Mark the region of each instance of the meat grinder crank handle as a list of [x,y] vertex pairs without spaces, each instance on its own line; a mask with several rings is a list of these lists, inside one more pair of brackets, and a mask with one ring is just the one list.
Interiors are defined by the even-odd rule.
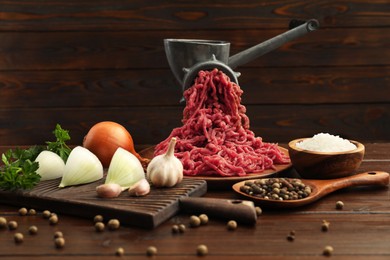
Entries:
[[316,19],[312,19],[296,27],[285,32],[270,39],[229,57],[228,65],[232,70],[239,66],[247,63],[269,52],[278,48],[284,44],[290,41],[302,36],[319,28],[319,23]]
[[257,216],[254,204],[252,201],[246,200],[239,200],[219,199],[215,198],[193,197],[185,197],[179,199],[180,210],[183,210],[192,214],[206,214],[210,217],[220,218],[227,220],[234,220],[239,223],[253,225],[257,222]]

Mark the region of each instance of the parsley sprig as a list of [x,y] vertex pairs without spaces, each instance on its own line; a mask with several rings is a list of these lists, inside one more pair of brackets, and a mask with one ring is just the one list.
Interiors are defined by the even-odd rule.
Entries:
[[36,183],[38,183],[40,179],[40,175],[35,172],[39,167],[38,163],[33,161],[36,159],[35,153],[39,150],[37,147],[33,147],[26,150],[23,150],[18,148],[15,150],[9,150],[2,154],[2,161],[5,165],[1,167],[0,178],[0,187],[4,189],[10,190],[21,189],[30,189],[34,187]]
[[62,129],[60,125],[58,124],[57,124],[55,129],[53,132],[56,138],[56,141],[52,142],[48,141],[47,144],[47,150],[51,151],[58,154],[62,159],[66,162],[71,150],[66,143],[66,141],[68,141],[71,139],[69,133],[69,131],[67,130]]
[[17,148],[15,149],[10,149],[4,153],[3,153],[1,158],[3,165],[0,165],[0,189],[9,190],[15,190],[22,189],[24,190],[33,188],[40,180],[40,175],[36,172],[39,167],[39,163],[34,161],[40,152],[46,149],[56,153],[66,162],[71,150],[66,144],[66,141],[70,140],[70,136],[68,131],[61,128],[61,127],[58,123],[53,133],[56,137],[56,141],[50,142],[46,142],[47,146],[33,146],[26,149]]

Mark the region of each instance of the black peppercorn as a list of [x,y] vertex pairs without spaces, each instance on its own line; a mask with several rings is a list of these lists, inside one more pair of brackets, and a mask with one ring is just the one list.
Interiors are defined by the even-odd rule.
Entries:
[[300,179],[286,178],[270,178],[266,179],[262,179],[251,181],[246,181],[244,185],[240,187],[240,191],[250,195],[265,199],[278,200],[293,200],[305,198],[309,196],[312,192],[311,187],[304,184]]
[[341,201],[337,201],[336,204],[336,209],[339,209],[340,210],[344,208],[344,203]]

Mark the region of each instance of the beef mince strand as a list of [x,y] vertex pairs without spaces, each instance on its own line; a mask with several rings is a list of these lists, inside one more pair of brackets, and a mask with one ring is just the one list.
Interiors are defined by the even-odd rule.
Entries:
[[211,71],[199,71],[198,75],[193,86],[184,92],[186,103],[183,113],[182,126],[177,128],[173,129],[169,137],[156,146],[154,155],[158,155],[166,152],[170,139],[176,136],[175,156],[180,159],[184,167],[184,175],[244,176],[248,173],[260,173],[267,169],[273,169],[275,164],[284,164],[289,162],[289,158],[279,150],[277,144],[263,142],[261,137],[255,137],[254,133],[249,129],[250,123],[246,113],[246,108],[241,103],[241,96],[243,92],[239,86],[233,82],[221,71],[215,69]]

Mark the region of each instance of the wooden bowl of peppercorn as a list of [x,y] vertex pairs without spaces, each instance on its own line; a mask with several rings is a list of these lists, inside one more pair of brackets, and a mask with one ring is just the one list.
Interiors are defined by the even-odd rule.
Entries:
[[289,156],[293,166],[301,177],[305,179],[329,179],[340,178],[356,174],[364,157],[365,149],[364,145],[357,141],[349,140],[350,143],[354,144],[356,148],[351,150],[338,152],[336,151],[331,152],[323,151],[315,151],[303,149],[296,144],[303,141],[308,138],[301,138],[290,141],[288,145]]

